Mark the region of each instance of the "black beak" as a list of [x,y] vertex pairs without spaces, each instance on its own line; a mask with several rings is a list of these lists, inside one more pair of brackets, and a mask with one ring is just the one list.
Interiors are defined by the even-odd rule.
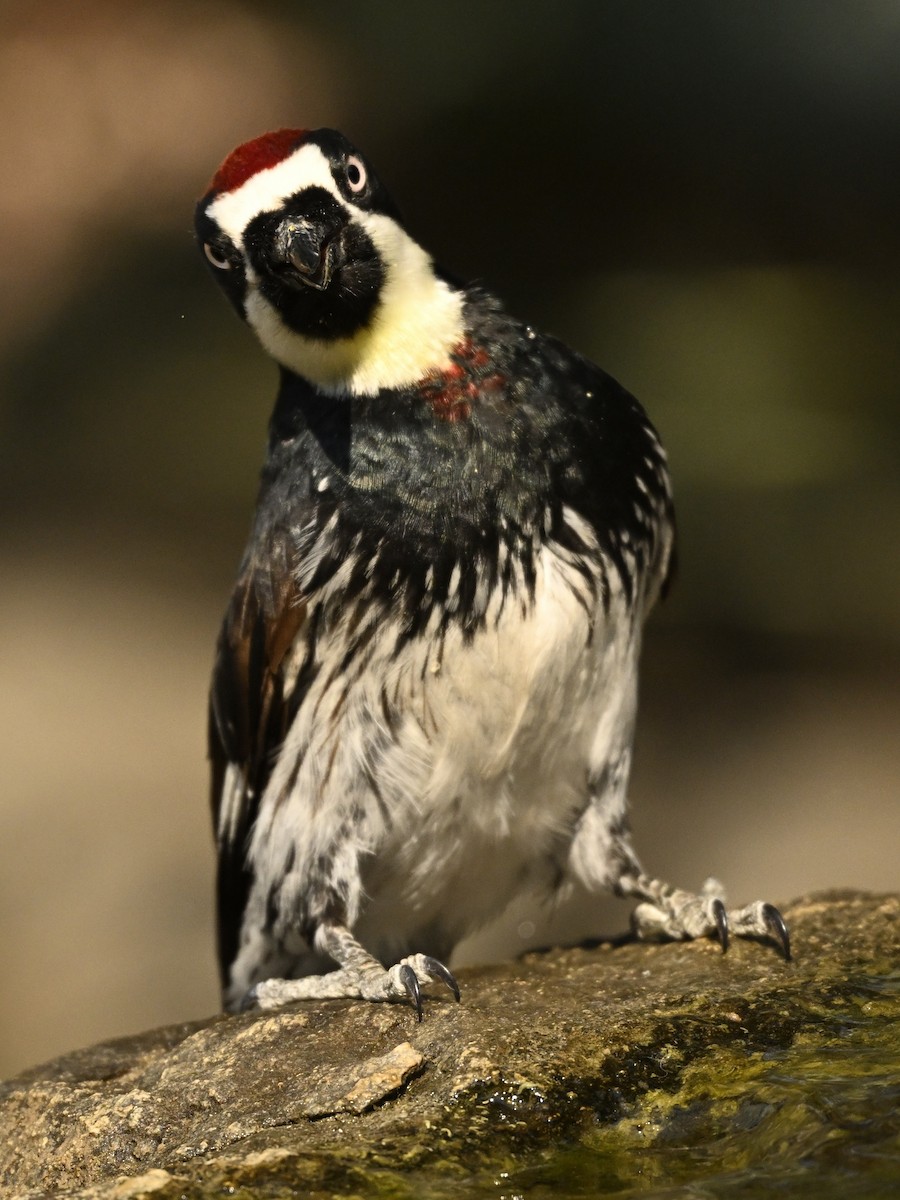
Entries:
[[273,247],[275,263],[282,269],[285,278],[298,280],[303,284],[319,290],[326,290],[335,272],[343,262],[341,235],[343,223],[331,215],[324,217],[300,217],[286,218],[277,229]]

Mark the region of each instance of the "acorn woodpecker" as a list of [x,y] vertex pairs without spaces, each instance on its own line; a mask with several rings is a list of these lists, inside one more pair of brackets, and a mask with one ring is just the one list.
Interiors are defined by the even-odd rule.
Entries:
[[572,880],[639,900],[633,923],[639,936],[683,938],[736,934],[775,939],[789,957],[788,933],[779,911],[763,901],[727,911],[717,884],[693,895],[645,875],[631,846],[626,806],[642,623],[672,570],[674,523],[665,453],[641,406],[615,380],[564,344],[511,317],[493,294],[445,274],[407,233],[391,198],[365,157],[336,130],[271,132],[237,148],[222,163],[196,210],[198,242],[228,298],[281,368],[253,529],[220,636],[211,692],[209,732],[214,825],[218,848],[218,945],[225,1006],[270,1008],[300,998],[410,999],[422,1016],[421,986],[436,979],[460,995],[445,962],[462,937],[497,915],[521,892],[553,894]]

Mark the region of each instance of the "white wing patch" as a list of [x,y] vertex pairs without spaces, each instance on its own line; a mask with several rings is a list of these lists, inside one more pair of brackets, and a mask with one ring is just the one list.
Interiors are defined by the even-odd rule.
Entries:
[[224,775],[218,815],[217,841],[219,845],[233,847],[242,811],[245,806],[245,776],[241,766],[233,762],[228,762]]

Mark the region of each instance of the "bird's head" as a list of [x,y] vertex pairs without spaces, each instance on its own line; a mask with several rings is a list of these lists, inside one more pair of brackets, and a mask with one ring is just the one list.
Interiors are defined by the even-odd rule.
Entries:
[[238,146],[221,164],[196,210],[197,237],[212,271],[235,307],[277,361],[327,393],[372,394],[384,388],[410,385],[445,365],[462,332],[462,294],[437,275],[431,259],[405,231],[393,201],[365,158],[338,131],[283,129]]

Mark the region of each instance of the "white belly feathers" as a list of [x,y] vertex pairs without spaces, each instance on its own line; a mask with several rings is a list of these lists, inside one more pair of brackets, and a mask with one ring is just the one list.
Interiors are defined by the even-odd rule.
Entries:
[[348,924],[370,951],[387,956],[420,928],[441,928],[454,940],[500,912],[517,893],[550,883],[564,861],[575,823],[588,802],[588,779],[632,740],[639,627],[614,586],[605,612],[581,573],[550,546],[538,551],[533,601],[526,601],[524,588],[493,592],[482,627],[468,641],[455,624],[441,637],[416,636],[394,653],[395,638],[382,627],[363,669],[350,679],[338,667],[346,651],[348,631],[339,620],[317,642],[319,668],[295,718],[262,801],[249,854],[262,894],[273,881],[284,879],[280,902],[288,925],[291,895],[308,897],[308,881],[326,857],[346,892]]

